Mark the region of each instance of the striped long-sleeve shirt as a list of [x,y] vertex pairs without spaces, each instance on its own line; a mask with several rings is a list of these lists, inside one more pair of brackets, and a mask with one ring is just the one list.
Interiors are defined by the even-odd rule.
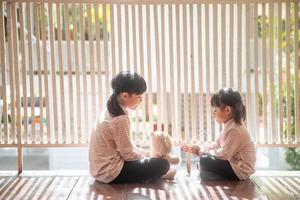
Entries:
[[202,152],[211,154],[223,160],[228,160],[232,168],[240,180],[245,180],[249,178],[251,174],[255,173],[255,165],[256,157],[255,148],[248,131],[245,126],[235,123],[233,119],[232,119],[225,123],[224,128],[216,140],[216,142],[209,146],[200,148]]
[[105,183],[109,183],[117,177],[121,171],[124,163],[124,161],[129,161],[141,159],[144,157],[144,152],[133,144],[131,140],[130,133],[130,123],[128,115],[124,108],[126,115],[121,115],[117,117],[111,117],[107,111],[97,120],[92,130],[90,141],[89,152],[89,166],[90,174],[97,180]]

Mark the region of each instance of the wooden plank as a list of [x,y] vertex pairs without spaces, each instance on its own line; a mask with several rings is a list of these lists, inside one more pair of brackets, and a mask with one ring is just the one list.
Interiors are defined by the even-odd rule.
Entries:
[[[83,97],[84,103],[83,101],[84,107],[84,117],[83,122],[84,120],[84,126],[83,130],[87,135],[88,129],[88,101],[87,96],[88,98],[87,87],[87,76],[85,54],[85,24],[83,14],[83,4],[80,4],[79,7],[80,25],[80,29],[81,47],[81,53],[82,61],[81,59],[82,71],[83,87],[83,91],[84,99]],[[82,138],[83,137],[79,138],[80,143],[83,143]],[[84,142],[86,142],[85,140]]]
[[[41,4],[41,24],[42,34],[43,52],[43,68],[44,80],[45,96],[46,114],[46,118],[47,134],[46,141],[48,144],[51,140],[51,128],[50,114],[49,97],[49,90],[48,83],[49,85],[48,76],[48,72],[47,55],[46,30],[46,26],[45,5],[43,4]],[[73,113],[72,110],[71,113]]]
[[[103,34],[104,50],[103,49],[104,55],[104,62],[105,74],[106,80],[107,86],[106,84],[107,90],[107,94],[110,95],[109,83],[110,69],[108,61],[108,38],[107,23],[107,19],[106,4],[102,4],[103,22]],[[88,135],[85,136],[88,137]],[[111,15],[113,14],[112,12]],[[109,97],[108,95],[107,98]]]
[[226,5],[225,0],[222,0],[221,3],[221,30],[222,34],[221,38],[222,60],[222,89],[224,86],[225,88],[227,84],[226,83],[227,78],[226,77],[226,68],[227,70],[226,61],[226,27]]
[[[115,28],[114,9],[114,5],[112,4],[110,4],[110,19],[111,37],[111,48],[112,70],[112,76],[115,77],[116,75],[116,60],[115,55],[116,57],[115,42]],[[109,89],[109,80],[106,80],[106,93],[108,99]]]
[[176,84],[177,90],[177,103],[176,108],[177,106],[177,112],[175,113],[177,117],[177,129],[175,142],[180,142],[182,139],[182,106],[181,87],[181,40],[180,35],[181,31],[180,30],[179,11],[179,5],[176,5],[176,11],[175,9],[176,19],[176,47],[177,51],[176,49],[177,56],[176,54],[177,60],[177,86]]
[[202,47],[202,4],[197,4],[197,12],[198,28],[197,26],[198,34],[197,32],[198,38],[198,68],[199,92],[199,102],[198,100],[199,108],[199,139],[200,143],[203,143],[204,141],[204,117],[203,100],[203,66]]
[[234,82],[233,65],[233,54],[234,50],[233,46],[234,34],[234,6],[232,0],[230,3],[230,28],[229,45],[229,75],[230,75],[229,87],[233,87],[234,86]]
[[209,30],[209,5],[206,1],[205,6],[205,35],[206,43],[205,41],[206,59],[206,102],[206,140],[207,142],[211,142],[212,141],[211,134],[211,109],[210,100],[211,96],[210,85],[210,47],[209,43],[210,39]]
[[254,35],[254,50],[253,54],[254,66],[254,80],[255,102],[255,141],[258,143],[260,143],[260,137],[259,139],[260,133],[259,125],[260,127],[259,120],[259,87],[258,60],[258,52],[256,52],[256,49],[258,49],[258,4],[257,0],[255,0],[254,5],[254,25],[253,29]]
[[[77,134],[77,141],[80,142],[80,140],[82,133],[82,120],[81,115],[82,111],[81,104],[81,85],[80,72],[79,61],[78,42],[78,38],[77,31],[78,33],[77,20],[77,15],[76,10],[78,10],[78,6],[77,5],[77,9],[75,4],[72,4],[72,12],[73,28],[73,32],[74,52],[75,67],[76,79],[76,93],[75,93],[77,100],[77,107],[76,105],[77,111]],[[101,56],[99,55],[98,55],[97,58]],[[97,35],[97,30],[96,33]]]
[[[67,3],[64,4],[65,22],[66,39],[67,47],[67,58],[68,78],[68,88],[69,98],[68,102],[69,106],[69,110],[70,130],[70,142],[73,143],[74,143],[74,110],[73,83],[72,79],[73,79],[72,74],[73,70],[72,63],[71,59],[72,59],[71,51],[70,36],[70,30],[69,11],[69,4]],[[94,82],[92,82],[92,90],[94,87]],[[90,52],[91,57],[93,56],[92,52]],[[92,116],[93,114],[95,112],[92,112]]]
[[252,178],[252,179],[260,190],[262,191],[262,193],[270,199],[278,200],[285,199],[296,199],[293,193],[286,189],[284,185],[283,185],[279,182],[275,180],[275,178],[271,176],[272,177],[256,177]]
[[[284,125],[283,120],[283,97],[282,86],[283,82],[282,69],[282,35],[279,35],[278,38],[278,114],[279,138],[279,143],[281,143],[284,141],[284,137],[283,126]],[[280,0],[278,3],[278,30],[282,30],[282,4]]]
[[269,50],[270,52],[269,57],[269,72],[270,92],[270,121],[271,119],[270,133],[272,133],[272,138],[271,142],[274,143],[278,142],[277,141],[277,131],[275,127],[275,111],[274,106],[275,108],[274,101],[275,97],[274,96],[274,84],[270,84],[275,82],[274,81],[274,43],[274,27],[273,23],[274,19],[274,5],[271,1],[269,4],[269,35],[270,33],[269,40]]
[[268,143],[269,140],[268,135],[268,127],[267,108],[268,104],[267,95],[267,72],[266,51],[266,5],[264,4],[262,4],[262,52],[262,73],[263,91],[262,100],[263,98],[263,121],[264,133],[263,131],[264,139],[264,143]]
[[117,28],[118,32],[118,60],[119,65],[117,67],[116,72],[118,73],[123,70],[124,70],[123,62],[122,51],[122,26],[121,9],[121,5],[117,5],[117,20],[118,30]]
[[[23,99],[22,106],[23,112],[24,130],[24,134],[23,139],[24,143],[26,143],[28,138],[28,109],[27,82],[27,70],[25,48],[25,43],[24,24],[23,7],[23,3],[19,3],[19,11],[20,31],[20,44],[22,60],[21,64],[22,74],[22,80],[23,96],[22,94]],[[0,130],[2,130],[1,128],[0,126]],[[1,138],[0,140],[1,142]]]
[[[144,77],[144,68],[145,64],[144,57],[144,52],[143,27],[143,20],[142,9],[143,9],[142,5],[138,5],[138,10],[139,28],[139,52],[140,58],[139,56],[140,62],[139,60],[140,68],[139,66],[140,71],[140,75]],[[141,104],[142,104],[142,111],[143,109],[142,116],[142,127],[147,127],[146,126],[146,97],[145,100],[143,100]],[[142,134],[142,139],[144,142],[145,129],[146,128],[144,128]],[[147,86],[149,84],[148,82]]]
[[290,63],[290,30],[291,32],[290,23],[290,8],[291,6],[290,2],[286,2],[286,45],[286,50],[285,48],[286,54],[286,113],[287,127],[286,125],[287,133],[287,138],[286,142],[289,143],[291,142],[291,100],[291,86]]
[[[219,56],[218,49],[219,48],[218,41],[218,3],[217,1],[219,0],[214,0],[213,3],[213,64],[214,62],[213,67],[214,65],[213,71],[214,77],[213,75],[214,92],[217,92],[219,89],[219,71],[218,54]],[[215,119],[213,120],[214,124],[214,130],[211,135],[214,135],[213,140],[215,139],[220,130],[220,125]]]
[[17,150],[18,162],[18,173],[22,173],[23,164],[22,143],[21,117],[21,108],[20,85],[20,81],[19,54],[19,43],[17,23],[17,16],[18,18],[16,11],[16,3],[13,3],[11,9],[12,9],[13,31],[13,39],[14,59],[14,65],[15,79],[16,99],[15,105],[13,105],[17,107],[17,117],[16,115],[17,121],[16,120],[17,130],[17,142],[18,146]]
[[7,32],[8,38],[7,36],[8,44],[8,53],[9,77],[10,83],[9,81],[10,89],[10,93],[9,93],[11,101],[10,100],[11,110],[11,135],[10,139],[11,139],[9,142],[15,143],[16,131],[16,120],[15,95],[15,84],[14,71],[13,52],[13,46],[12,42],[13,38],[12,21],[12,13],[11,9],[12,5],[8,3],[7,8]]
[[190,14],[190,66],[191,66],[190,70],[191,88],[191,102],[190,106],[191,112],[191,128],[192,134],[191,132],[192,137],[191,139],[193,143],[197,141],[196,137],[197,133],[196,132],[196,125],[197,119],[196,120],[196,115],[195,92],[195,61],[194,42],[194,19],[193,4],[190,4],[189,8]]
[[126,43],[126,69],[132,71],[133,67],[134,66],[130,65],[130,54],[131,56],[130,46],[131,46],[129,42],[129,12],[128,14],[129,10],[129,5],[124,5],[125,9],[125,25],[126,41],[125,39]]
[[43,111],[43,95],[44,97],[42,83],[43,83],[42,76],[41,60],[40,49],[40,16],[39,5],[36,3],[34,3],[34,19],[36,43],[36,57],[38,73],[38,81],[39,107],[40,113],[39,111],[39,116],[40,120],[39,127],[40,136],[39,141],[34,141],[37,142],[43,142],[44,136],[43,117],[44,116]]
[[60,94],[61,98],[60,101],[61,109],[60,111],[61,115],[62,135],[62,142],[65,143],[66,143],[66,119],[65,106],[64,87],[64,76],[62,59],[62,39],[61,20],[61,13],[60,4],[56,4],[57,29],[58,47],[58,52],[59,76]]
[[32,123],[33,120],[35,116],[35,111],[34,107],[35,103],[34,86],[34,74],[33,61],[32,42],[31,22],[31,16],[30,7],[30,3],[26,3],[26,18],[27,26],[26,28],[28,32],[27,36],[28,40],[28,45],[29,63],[29,71],[30,77],[29,75],[30,85],[30,95],[31,119],[31,132],[30,143],[35,142],[36,135],[35,130],[35,123]]
[[[299,114],[300,116],[299,103],[299,55],[299,37],[295,37],[294,35],[294,46],[295,52],[294,54],[295,58],[294,72],[295,76],[294,87],[294,98],[295,122],[295,139],[296,143],[299,143],[300,141],[300,119]],[[299,10],[298,5],[299,7],[299,2],[295,2],[294,5],[294,18],[295,22],[299,20]],[[299,33],[299,23],[295,23],[295,33]]]
[[51,75],[52,87],[52,91],[53,99],[52,97],[53,105],[53,113],[50,115],[53,117],[54,127],[54,143],[57,143],[58,141],[58,116],[57,99],[56,72],[56,64],[54,42],[55,38],[54,40],[53,20],[53,5],[50,1],[50,3],[48,3],[48,9],[49,29],[50,43],[50,47],[51,67]]
[[102,73],[101,54],[101,50],[100,33],[100,29],[99,25],[100,23],[99,8],[99,4],[94,4],[95,12],[94,21],[95,19],[95,27],[96,45],[96,52],[97,66],[97,70],[98,88],[98,95],[96,98],[97,101],[99,105],[98,106],[98,111],[101,112],[102,112],[103,108],[103,93],[102,88],[103,82],[102,77]]
[[170,80],[171,98],[170,97],[171,101],[171,129],[172,127],[171,136],[174,138],[176,132],[178,132],[176,124],[175,107],[175,85],[176,85],[174,81],[176,80],[175,77],[175,73],[174,56],[174,52],[173,50],[174,46],[173,41],[174,43],[173,30],[173,4],[169,4],[168,6],[168,10],[169,28],[169,39],[170,61]]
[[247,126],[248,130],[252,133],[254,132],[253,127],[252,125],[251,127],[252,121],[252,116],[251,107],[252,103],[251,99],[252,93],[251,86],[251,82],[250,77],[251,79],[250,62],[250,5],[249,1],[246,5],[246,111],[247,109],[246,116],[247,114],[246,118]]
[[[91,9],[91,4],[87,3],[89,4],[86,4],[87,8],[88,22],[88,27],[89,46],[89,50],[90,64],[89,62],[90,70],[90,82],[91,94],[90,92],[91,98],[91,107],[92,111],[95,111],[96,109],[95,89],[95,74],[94,55],[94,33],[92,23]],[[91,117],[92,115],[92,119],[95,119],[96,113],[97,112],[92,112]],[[90,130],[90,124],[88,124],[88,130]],[[107,65],[104,66],[107,67]],[[90,102],[87,103],[90,104]],[[86,137],[85,139],[87,139]]]
[[161,54],[162,58],[162,93],[162,109],[162,122],[164,129],[164,131],[168,133],[168,117],[167,112],[168,108],[167,101],[167,90],[166,79],[167,81],[166,70],[167,66],[166,61],[166,57],[165,53],[166,49],[165,44],[168,37],[166,38],[165,33],[166,35],[165,27],[166,29],[165,22],[165,5],[162,5],[161,8],[161,34],[162,56]]
[[[6,48],[5,47],[4,28],[4,24],[3,17],[4,19],[3,10],[3,5],[4,4],[0,3],[0,26],[2,30],[0,32],[0,43],[1,69],[1,76],[2,84],[5,85],[1,87],[1,97],[3,101],[2,110],[1,116],[3,116],[4,128],[4,132],[1,131],[0,137],[2,138],[2,133],[3,133],[4,133],[4,137],[3,139],[4,143],[8,144],[8,119],[7,100],[7,89],[6,80],[7,82],[6,75],[6,64],[5,53],[4,53]],[[0,141],[2,144],[2,140],[1,138]]]
[[[152,79],[152,67],[151,44],[151,40],[150,33],[151,35],[150,28],[150,5],[147,5],[146,8],[146,28],[147,52],[147,78],[148,88],[147,86],[148,94],[148,100],[147,104],[148,106],[149,124],[150,126],[148,130],[146,131],[153,131],[153,98]],[[145,142],[146,136],[145,134],[142,141]]]
[[240,94],[242,94],[242,53],[243,55],[242,46],[242,3],[239,1],[238,0],[237,7],[237,35],[238,39],[237,46],[237,82],[237,87]]
[[[153,7],[154,11],[154,20],[155,38],[155,43],[156,61],[156,73],[157,81],[156,86],[157,84],[157,93],[156,97],[157,107],[157,123],[156,121],[157,127],[157,131],[161,131],[161,126],[162,108],[165,108],[162,106],[161,97],[161,67],[160,63],[161,61],[160,52],[159,37],[158,18],[158,5],[154,5]],[[161,28],[164,28],[162,25]],[[162,48],[162,52],[164,51]]]

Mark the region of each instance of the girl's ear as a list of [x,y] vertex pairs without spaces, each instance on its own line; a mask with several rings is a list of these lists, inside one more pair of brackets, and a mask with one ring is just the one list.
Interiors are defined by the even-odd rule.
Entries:
[[123,100],[128,98],[129,94],[127,92],[123,92],[122,94],[121,92],[121,96]]
[[225,112],[226,114],[230,114],[232,112],[232,108],[230,106],[226,106],[225,108]]

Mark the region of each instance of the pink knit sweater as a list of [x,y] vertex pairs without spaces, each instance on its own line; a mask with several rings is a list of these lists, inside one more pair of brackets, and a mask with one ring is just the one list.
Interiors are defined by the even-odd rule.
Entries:
[[225,123],[224,128],[217,139],[215,143],[209,146],[203,147],[201,149],[202,152],[209,153],[223,160],[228,160],[237,176],[238,176],[240,180],[244,180],[249,179],[250,175],[255,172],[255,165],[256,157],[255,148],[250,136],[247,130],[244,125],[236,124],[233,119],[232,119]]
[[92,130],[90,141],[89,152],[89,165],[90,174],[97,180],[106,183],[108,183],[115,179],[119,174],[122,168],[125,161],[129,161],[136,160],[140,159],[144,157],[143,150],[138,148],[131,142],[130,131],[130,123],[128,115],[123,115],[116,117],[111,117],[108,112],[105,112],[96,122]]

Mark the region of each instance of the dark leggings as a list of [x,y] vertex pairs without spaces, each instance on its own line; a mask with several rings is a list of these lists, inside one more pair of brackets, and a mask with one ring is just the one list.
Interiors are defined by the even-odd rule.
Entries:
[[109,183],[137,183],[151,180],[160,178],[160,177],[166,173],[167,173],[170,168],[170,165],[168,161],[164,159],[160,158],[151,158],[149,159],[145,159],[133,161],[125,161],[122,169],[119,175],[111,182]]
[[200,177],[204,179],[225,180],[239,180],[239,179],[233,170],[228,160],[222,160],[212,155],[208,154],[202,154],[200,157]]

